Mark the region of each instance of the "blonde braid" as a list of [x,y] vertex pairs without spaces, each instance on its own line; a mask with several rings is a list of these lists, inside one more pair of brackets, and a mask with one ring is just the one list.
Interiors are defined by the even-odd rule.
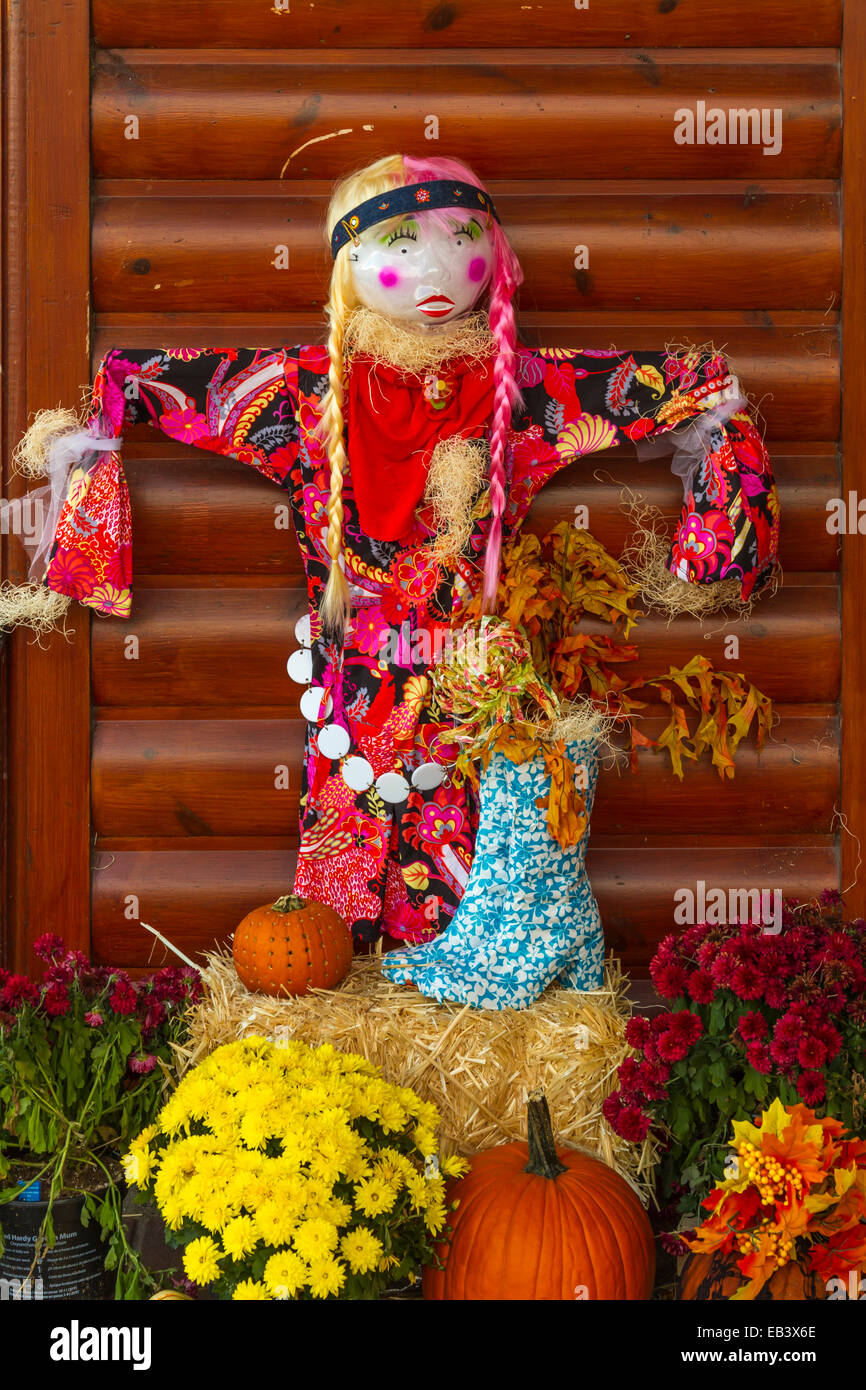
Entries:
[[[349,263],[344,252],[336,260],[332,274],[329,300],[326,306],[328,321],[329,389],[323,401],[320,429],[330,463],[330,487],[327,508],[328,524],[326,544],[331,563],[327,582],[320,606],[323,627],[331,637],[342,638],[350,613],[350,590],[344,569],[341,565],[344,515],[342,496],[343,480],[348,464],[344,438],[344,342],[346,326],[351,312],[358,304]],[[332,196],[323,230],[326,242],[330,245],[330,233],[336,222],[361,201],[401,184],[406,176],[400,155],[392,155],[348,176],[337,185]]]
[[329,389],[323,405],[322,427],[330,463],[330,487],[327,507],[328,525],[326,544],[331,561],[328,579],[320,606],[323,627],[331,636],[342,637],[350,611],[350,589],[341,563],[344,513],[342,498],[343,479],[348,463],[344,439],[344,371],[343,346],[346,311],[338,287],[335,283],[326,310],[330,325],[328,341],[329,369]]

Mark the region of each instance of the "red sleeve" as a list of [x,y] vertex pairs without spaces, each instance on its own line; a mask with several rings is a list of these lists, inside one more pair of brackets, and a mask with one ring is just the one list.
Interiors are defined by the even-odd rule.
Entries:
[[[170,438],[240,460],[283,486],[297,456],[297,350],[214,349],[119,349],[106,353],[95,376],[88,427],[103,438],[121,437],[124,425],[146,420]],[[88,456],[70,472],[64,505],[56,527],[45,577],[48,587],[108,615],[127,616],[131,608],[132,553],[129,497],[119,449]]]
[[674,468],[683,479],[684,503],[667,560],[670,571],[688,582],[707,583],[737,577],[744,598],[772,572],[778,551],[779,505],[769,457],[735,377],[721,354],[694,349],[678,352],[520,350],[519,381],[523,399],[520,427],[512,443],[512,476],[506,525],[514,532],[540,489],[560,468],[619,443],[632,442],[644,456],[674,454]]

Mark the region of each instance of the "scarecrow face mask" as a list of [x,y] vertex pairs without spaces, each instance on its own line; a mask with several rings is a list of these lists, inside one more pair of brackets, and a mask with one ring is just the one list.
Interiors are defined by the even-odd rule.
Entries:
[[416,218],[409,214],[385,233],[378,224],[360,234],[359,245],[348,244],[344,252],[349,258],[355,291],[361,304],[404,325],[428,329],[460,318],[471,310],[490,281],[494,257],[492,238],[480,219],[447,213],[445,226],[429,215]]

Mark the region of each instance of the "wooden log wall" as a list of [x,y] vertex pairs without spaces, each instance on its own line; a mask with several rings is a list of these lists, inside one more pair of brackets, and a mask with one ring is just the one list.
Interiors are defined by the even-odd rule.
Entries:
[[[834,814],[840,791],[840,606],[838,538],[827,533],[825,502],[839,491],[839,310],[841,285],[839,0],[728,0],[613,0],[524,6],[512,0],[471,0],[398,6],[388,1],[168,0],[135,7],[122,0],[92,2],[93,362],[108,346],[277,344],[319,340],[328,266],[321,226],[331,180],[386,151],[451,154],[469,160],[491,189],[527,274],[519,305],[525,340],[554,345],[637,348],[709,340],[724,349],[759,410],[782,489],[784,588],[740,626],[646,619],[636,631],[643,671],[659,671],[698,652],[743,671],[777,703],[779,722],[763,754],[743,745],[734,782],[722,783],[709,767],[689,768],[680,784],[660,756],[644,756],[639,777],[608,770],[601,776],[588,863],[610,944],[638,974],[671,924],[675,887],[764,887],[807,896],[840,879]],[[188,952],[224,939],[247,909],[284,891],[292,875],[302,728],[285,661],[304,598],[294,537],[273,524],[281,493],[239,464],[175,446],[144,429],[125,448],[133,504],[136,596],[130,621],[92,620],[92,947],[97,959],[143,967],[152,952],[136,918],[154,923]],[[541,495],[528,523],[539,533],[584,503],[592,532],[616,554],[626,536],[618,485],[630,484],[675,518],[680,484],[663,461],[648,466],[623,449],[571,469]],[[673,113],[698,103],[779,110],[783,145],[771,156],[758,145],[676,144]],[[274,789],[274,769],[284,763],[293,770],[289,791]],[[574,271],[575,245],[589,247],[589,270]],[[725,641],[739,635],[739,661],[725,661]],[[275,268],[276,246],[288,246],[289,270]]]

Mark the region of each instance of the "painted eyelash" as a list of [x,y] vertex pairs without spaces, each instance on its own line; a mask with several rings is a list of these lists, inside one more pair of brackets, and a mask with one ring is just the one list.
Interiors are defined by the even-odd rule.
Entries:
[[389,236],[386,242],[386,246],[389,246],[398,239],[405,237],[416,241],[418,240],[417,233],[410,230],[406,227],[399,227]]
[[473,224],[467,223],[454,229],[454,236],[467,235],[474,241],[480,233],[481,230],[477,223]]

